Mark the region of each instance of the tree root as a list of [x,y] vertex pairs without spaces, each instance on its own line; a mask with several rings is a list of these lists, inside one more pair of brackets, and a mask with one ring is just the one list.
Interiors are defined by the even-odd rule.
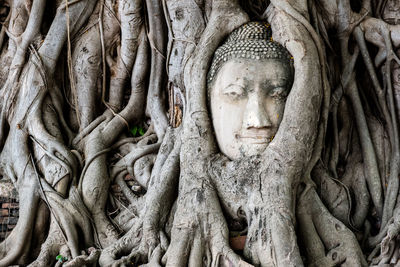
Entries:
[[68,19],[70,23],[67,26],[67,19],[66,10],[62,8],[57,9],[57,12],[44,41],[39,49],[38,53],[43,61],[46,71],[52,76],[57,68],[56,67],[57,61],[67,39],[68,33],[72,36],[76,33],[91,14],[97,1],[91,0],[82,0],[71,6],[68,10]]
[[[139,46],[134,67],[132,72],[131,85],[132,89],[128,104],[124,108],[119,114],[113,113],[114,117],[106,126],[102,131],[103,136],[107,137],[107,142],[111,145],[117,138],[120,132],[126,128],[131,123],[139,120],[143,113],[144,109],[141,105],[142,101],[144,101],[145,97],[146,88],[145,87],[146,83],[145,81],[148,70],[148,64],[147,60],[148,54],[148,45],[144,30],[142,29],[139,41]],[[162,139],[159,138],[160,143]]]
[[22,187],[19,192],[21,204],[19,211],[19,219],[16,226],[11,233],[0,245],[0,266],[8,266],[20,261],[23,265],[26,262],[22,262],[27,259],[23,257],[29,250],[32,236],[33,226],[35,221],[36,213],[39,201],[39,197],[29,187],[24,189]]
[[115,65],[110,67],[112,74],[110,78],[110,89],[109,104],[116,109],[114,111],[119,111],[123,102],[124,92],[124,86],[131,74],[136,55],[136,52],[139,44],[138,40],[141,32],[143,20],[141,15],[142,3],[141,1],[125,1],[120,1],[118,6],[121,19],[121,45],[119,54]]
[[127,169],[132,176],[134,174],[133,169],[134,163],[140,158],[144,156],[155,152],[156,151],[160,148],[160,143],[155,143],[157,144],[153,144],[147,145],[143,147],[137,147],[130,152],[117,162],[111,172],[111,177],[116,177],[117,174],[123,170]]
[[101,50],[98,32],[98,27],[92,27],[83,35],[77,41],[72,54],[72,58],[77,91],[76,94],[77,109],[79,110],[79,135],[83,135],[85,127],[86,129],[94,119],[96,110],[95,102],[98,93],[96,89],[100,68],[100,61],[101,57],[100,52]]
[[29,120],[30,122],[28,128],[29,132],[31,133],[30,137],[43,151],[49,158],[53,160],[57,163],[61,165],[66,171],[65,175],[55,178],[52,184],[53,186],[57,184],[64,176],[69,174],[71,180],[74,180],[76,183],[76,178],[78,166],[77,158],[75,156],[62,142],[62,141],[51,135],[47,130],[39,117],[34,117]]
[[155,249],[161,241],[160,233],[164,231],[163,227],[167,221],[172,206],[176,195],[176,187],[178,186],[180,157],[179,155],[181,146],[181,129],[168,128],[161,150],[161,152],[158,156],[154,165],[152,174],[148,186],[148,190],[146,195],[143,218],[143,236],[141,242],[139,251],[150,259]]
[[[84,241],[85,246],[89,246],[93,244],[93,236],[92,223],[87,210],[83,205],[82,201],[79,196],[75,188],[71,187],[70,191],[70,195],[68,199],[64,199],[54,192],[46,192],[46,196],[49,202],[50,207],[52,212],[56,218],[63,230],[66,235],[67,243],[70,248],[72,256],[75,257],[79,255],[79,241],[80,239]],[[78,236],[76,229],[77,228],[81,229],[82,233],[82,236]]]
[[39,256],[28,266],[31,267],[50,266],[55,263],[57,254],[59,254],[65,257],[70,257],[70,253],[66,245],[65,240],[61,231],[61,230],[55,221],[53,216],[51,219],[50,226],[49,234],[44,243],[42,244]]
[[152,171],[151,179],[148,183],[148,189],[145,198],[145,205],[139,217],[134,219],[135,221],[134,226],[120,239],[114,244],[104,250],[100,258],[100,262],[103,267],[109,265],[118,266],[132,262],[149,262],[149,264],[159,264],[161,258],[162,252],[166,250],[168,243],[162,228],[166,221],[169,213],[178,179],[178,170],[180,146],[180,131],[172,128],[168,128]]
[[[0,266],[8,266],[20,260],[23,261],[27,259],[24,256],[30,249],[33,228],[40,198],[38,193],[39,191],[39,186],[35,178],[35,172],[28,154],[28,150],[26,145],[27,135],[23,132],[13,128],[10,133],[11,139],[8,138],[3,151],[2,152],[1,163],[9,166],[5,175],[9,177],[18,177],[16,183],[21,203],[19,209],[19,218],[17,224],[11,233],[0,245]],[[4,152],[11,149],[17,149],[18,155],[10,152],[8,157],[4,158]]]
[[[307,248],[307,258],[310,266],[334,266],[338,264],[342,266],[367,266],[364,256],[355,237],[352,232],[345,227],[340,221],[333,217],[323,205],[315,191],[312,187],[306,187],[299,197],[297,207],[297,214],[299,221],[300,232]],[[327,249],[327,255],[324,254]]]
[[[359,0],[360,14],[353,12],[351,1],[263,0],[252,1],[230,0],[169,1],[111,0],[62,0],[46,5],[44,0],[6,0],[11,10],[8,18],[0,33],[0,62],[5,63],[0,75],[8,78],[0,94],[0,142],[2,175],[13,180],[20,194],[20,215],[17,226],[0,246],[0,265],[27,264],[39,251],[37,247],[44,241],[38,257],[30,266],[77,266],[88,265],[119,266],[144,263],[148,266],[218,266],[222,265],[249,266],[229,247],[227,218],[247,220],[248,233],[243,255],[257,265],[303,266],[294,228],[299,228],[309,266],[365,266],[366,262],[355,236],[346,226],[353,229],[358,238],[372,248],[371,264],[383,265],[399,264],[400,203],[399,198],[400,146],[396,108],[393,96],[391,64],[400,62],[393,48],[400,45],[400,26],[387,24],[371,18],[371,0]],[[295,80],[278,133],[264,153],[239,162],[230,160],[218,153],[207,105],[207,71],[215,50],[232,30],[250,19],[241,6],[250,6],[248,15],[255,16],[254,7],[270,4],[270,8],[261,16],[270,18],[275,39],[291,52],[296,71]],[[66,46],[68,55],[70,94],[76,94],[75,105],[78,120],[63,115],[65,98],[58,89],[58,70],[65,64],[59,57]],[[165,66],[172,74],[168,78],[172,110],[183,106],[184,115],[182,129],[169,129],[164,104]],[[329,171],[314,169],[325,187],[321,197],[331,212],[326,209],[311,184],[309,173],[320,158],[329,164]],[[122,139],[132,127],[147,124],[150,119],[156,134],[142,139]],[[126,216],[108,188],[115,181],[130,204],[127,209],[131,216]],[[363,68],[358,60],[360,52],[372,82],[362,94],[356,77]],[[330,83],[338,88],[333,94],[337,101],[332,108],[334,134],[326,133],[330,95]],[[378,140],[382,135],[371,133],[377,129],[369,116],[383,119],[382,128],[389,136],[382,153]],[[320,37],[326,38],[334,53],[340,44],[343,71],[338,70],[340,63],[326,52]],[[351,99],[354,113],[342,111],[339,105],[342,94]],[[141,187],[131,190],[124,179],[127,173],[134,175]],[[365,40],[377,46],[379,50],[373,63]],[[354,116],[359,137],[352,137],[352,126],[343,120]],[[100,61],[102,61],[102,106],[94,107],[100,95]],[[117,233],[113,219],[123,221],[123,231]],[[381,78],[375,68],[386,60]],[[175,102],[178,88],[187,95]],[[74,139],[68,123],[80,131]],[[130,75],[131,80],[129,101],[126,84]],[[93,245],[104,250],[81,251]],[[384,158],[390,142],[391,160]],[[56,255],[67,257],[67,262],[56,261]],[[47,203],[51,216],[40,201],[40,197]],[[338,38],[326,35],[336,29]],[[7,47],[3,43],[6,32],[9,36]],[[40,235],[32,237],[34,229],[40,229]],[[165,18],[168,25],[168,48],[165,24]],[[306,190],[298,191],[306,180]],[[48,18],[42,17],[45,11],[52,15]],[[379,231],[378,235],[368,238],[369,234]],[[28,48],[32,53],[26,63]],[[89,17],[88,27],[81,28]],[[313,14],[306,9],[313,5]],[[377,5],[384,8],[386,0]],[[326,149],[321,152],[326,137]],[[79,166],[77,158],[86,165]],[[4,14],[0,4],[0,17]]]
[[[355,81],[354,75],[353,75],[345,92],[351,100],[356,120],[357,127],[362,150],[363,155],[363,159],[366,163],[364,165],[366,169],[366,179],[369,189],[371,193],[371,198],[379,214],[381,215],[383,211],[383,201],[381,180],[375,152],[366,120],[365,113],[362,106],[361,101],[359,94],[357,85]],[[361,55],[365,51],[360,47]],[[346,49],[344,53],[347,53],[347,47],[341,49]]]
[[92,265],[92,266],[96,266],[97,261],[100,255],[100,251],[92,248],[89,255],[82,255],[75,258],[63,265],[63,266],[68,267],[78,267]]
[[87,126],[87,127],[80,131],[80,133],[73,139],[72,144],[75,148],[78,148],[79,143],[100,125],[102,124],[109,119],[111,115],[111,111],[106,111],[104,114],[99,116]]
[[[346,171],[343,175],[340,180],[331,177],[325,169],[319,163],[313,170],[312,176],[318,187],[321,198],[331,213],[335,217],[352,229],[359,229],[362,227],[368,213],[370,197],[367,188],[363,171],[363,165],[355,161],[353,156],[348,161]],[[352,153],[358,153],[356,151]]]
[[[137,204],[138,197],[134,194],[132,190],[127,185],[124,179],[124,177],[129,173],[126,171],[124,171],[120,173],[116,176],[115,183],[119,186],[124,196],[127,198],[130,205],[134,205]],[[136,210],[138,210],[137,208]]]
[[153,168],[157,155],[153,154],[149,154],[149,155],[143,157],[137,160],[134,164],[134,169],[133,167],[135,180],[139,183],[140,186],[147,190],[148,188],[148,184],[150,180],[152,168]]
[[[131,253],[133,248],[136,244],[140,243],[141,229],[141,224],[137,219],[131,228],[125,235],[109,246],[105,248],[102,252],[100,256],[99,261],[100,266],[110,266],[116,264],[118,264],[120,259],[121,255],[126,255]],[[120,263],[125,262],[125,259],[121,259]]]
[[[394,54],[391,43],[388,30],[385,26],[381,26],[379,32],[384,41],[387,53],[387,61],[385,75],[387,90],[383,90],[379,82],[368,51],[363,34],[359,26],[354,29],[354,34],[360,47],[361,53],[368,71],[371,77],[376,94],[377,94],[380,106],[383,112],[384,118],[387,125],[388,133],[390,140],[392,153],[391,157],[389,183],[388,190],[383,207],[382,220],[382,225],[385,225],[390,218],[394,209],[399,187],[398,177],[400,160],[399,140],[398,125],[394,104],[392,87],[390,75],[390,64],[393,59],[400,61]],[[386,92],[387,96],[388,101],[386,101]]]
[[50,266],[54,264],[59,267],[61,261],[57,261],[56,256],[60,255],[67,260],[63,266],[82,266],[86,264],[95,264],[100,254],[99,250],[93,248],[89,248],[90,255],[86,255],[86,251],[81,251],[78,256],[72,257],[70,248],[68,246],[61,228],[59,226],[54,217],[52,217],[49,235],[44,243],[43,243],[40,254],[36,260],[29,265],[29,267]]
[[[80,181],[83,195],[83,199],[86,205],[92,214],[99,236],[103,246],[107,246],[116,241],[118,237],[112,224],[110,223],[103,210],[106,204],[107,196],[106,192],[112,179],[119,171],[109,176],[107,170],[105,153],[109,151],[121,132],[125,129],[126,125],[136,119],[136,114],[132,114],[132,108],[137,109],[131,105],[136,103],[136,99],[132,100],[136,96],[140,96],[145,92],[143,80],[147,71],[146,67],[142,69],[144,63],[139,60],[146,58],[146,43],[143,39],[144,36],[142,32],[136,63],[134,70],[135,82],[136,86],[132,88],[131,98],[128,104],[121,112],[120,114],[110,113],[115,116],[105,120],[94,129],[89,135],[85,141],[85,154],[88,160],[81,175]],[[133,162],[137,159],[146,154],[151,153],[158,148],[159,144],[154,144],[126,156],[131,157]]]
[[41,0],[39,1],[34,1],[24,33],[17,37],[15,37],[10,33],[6,30],[10,38],[14,41],[17,48],[15,52],[13,60],[10,66],[10,72],[7,80],[4,87],[13,87],[18,80],[21,72],[24,65],[26,53],[28,49],[28,46],[32,43],[34,38],[38,37],[40,30],[40,26],[42,22],[45,6],[46,1]]
[[[218,266],[224,259],[234,266],[253,266],[243,261],[229,246],[228,241],[228,231],[226,223],[219,206],[217,197],[214,190],[209,188],[205,189],[194,189],[188,192],[178,200],[178,206],[171,234],[171,243],[162,261],[167,266]],[[188,207],[186,207],[187,203],[195,204]],[[196,210],[192,209],[196,206]]]
[[369,238],[368,241],[368,246],[371,247],[376,247],[374,248],[380,247],[381,249],[381,254],[386,255],[388,254],[389,250],[389,245],[391,241],[395,239],[400,232],[400,209],[398,208],[397,207],[393,213],[393,216],[389,221],[387,225],[381,229],[378,235]]
[[168,126],[168,122],[165,112],[164,114],[163,96],[161,88],[164,77],[165,51],[166,51],[165,20],[163,17],[162,7],[160,1],[152,1],[146,0],[146,7],[148,12],[149,22],[149,28],[148,37],[152,48],[151,53],[151,66],[149,86],[149,91],[147,99],[147,112],[154,122],[155,131],[159,140],[163,139],[166,130]]
[[350,218],[351,210],[351,196],[348,187],[341,181],[329,176],[327,171],[319,163],[314,169],[312,173],[312,177],[318,187],[321,197],[324,203],[332,214],[332,215],[340,220],[350,227],[351,224],[351,216]]

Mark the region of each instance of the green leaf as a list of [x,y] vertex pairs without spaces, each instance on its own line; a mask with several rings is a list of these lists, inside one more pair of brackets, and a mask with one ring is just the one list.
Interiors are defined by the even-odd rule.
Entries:
[[57,255],[56,258],[56,260],[62,263],[68,260],[68,258],[66,257],[61,256],[63,255]]
[[138,129],[138,128],[139,127],[135,126],[130,130],[133,136],[136,136]]
[[143,128],[141,127],[140,126],[138,133],[139,131],[139,135],[142,136],[146,133],[145,132]]

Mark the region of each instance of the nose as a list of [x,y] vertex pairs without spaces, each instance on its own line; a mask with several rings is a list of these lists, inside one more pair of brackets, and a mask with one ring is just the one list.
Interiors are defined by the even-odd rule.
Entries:
[[262,96],[256,93],[252,93],[254,94],[250,94],[248,100],[243,118],[243,125],[245,129],[255,128],[259,129],[264,128],[268,128],[272,126],[272,124],[266,111],[264,107],[263,102]]

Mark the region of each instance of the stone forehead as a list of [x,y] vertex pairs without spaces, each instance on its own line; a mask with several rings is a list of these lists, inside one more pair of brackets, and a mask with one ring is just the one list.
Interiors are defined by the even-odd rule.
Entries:
[[281,59],[286,61],[292,65],[292,58],[288,51],[280,44],[272,40],[272,34],[271,29],[268,23],[258,22],[251,22],[241,26],[232,32],[222,46],[221,46],[216,50],[208,75],[208,83],[213,82],[212,81],[222,65],[229,60],[242,58],[247,59],[261,60],[262,59]]

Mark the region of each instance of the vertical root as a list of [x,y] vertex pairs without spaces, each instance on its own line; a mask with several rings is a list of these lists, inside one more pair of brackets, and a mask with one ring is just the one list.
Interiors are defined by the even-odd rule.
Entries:
[[131,1],[121,0],[118,6],[121,19],[121,48],[117,60],[116,65],[111,68],[112,72],[110,79],[110,89],[109,104],[116,109],[114,111],[119,111],[122,106],[124,94],[124,86],[131,74],[134,61],[136,56],[142,25],[142,1]]
[[[144,111],[144,108],[142,104],[145,99],[146,91],[145,87],[146,83],[146,77],[148,70],[149,65],[148,58],[148,45],[147,40],[144,29],[143,27],[140,36],[140,42],[136,58],[135,64],[132,71],[131,86],[131,93],[129,101],[126,107],[109,122],[106,127],[102,132],[103,136],[107,137],[107,141],[111,143],[116,139],[122,130],[126,128],[126,123],[130,123],[138,121],[141,118]],[[160,143],[162,141],[159,139]]]
[[35,221],[36,213],[39,201],[39,197],[35,194],[35,189],[30,186],[26,188],[19,188],[19,197],[20,201],[19,214],[19,218],[17,224],[11,233],[0,245],[0,251],[6,252],[5,256],[0,260],[0,266],[7,266],[15,264],[19,259],[23,255],[30,249],[33,227]]
[[361,102],[359,95],[357,86],[354,77],[350,82],[346,92],[351,100],[355,116],[359,137],[361,143],[361,147],[363,155],[364,164],[366,171],[366,178],[368,186],[369,192],[370,190],[372,200],[378,212],[378,214],[382,214],[383,204],[382,188],[380,175],[377,161],[376,156],[371,137],[369,131],[364,111]]
[[[344,225],[330,214],[323,205],[318,196],[313,188],[306,188],[302,193],[299,200],[299,210],[303,220],[308,221],[310,220],[310,216],[316,231],[314,231],[310,225],[301,226],[313,233],[313,237],[316,238],[315,232],[316,232],[328,252],[323,261],[333,262],[333,265],[342,264],[341,266],[367,266],[364,256],[353,233]],[[315,253],[315,255],[310,255],[312,259],[321,259],[321,243],[319,242],[313,244],[308,244],[314,249],[309,251]],[[305,205],[302,208],[301,205]]]
[[139,244],[141,235],[141,229],[142,225],[137,221],[136,221],[130,230],[122,237],[103,250],[99,259],[100,266],[108,266],[112,265],[116,260],[117,262],[119,256],[130,254],[135,245]]
[[166,31],[164,15],[160,1],[152,1],[146,0],[146,7],[148,12],[149,24],[149,28],[148,37],[152,48],[151,53],[151,65],[149,87],[149,91],[147,99],[147,112],[154,122],[155,131],[160,141],[164,136],[168,124],[168,122],[164,108],[163,101],[164,93],[162,90],[162,84],[163,84],[165,68],[164,69],[166,45],[165,35]]
[[296,214],[298,219],[300,239],[301,243],[307,248],[306,252],[307,260],[307,266],[311,266],[315,267],[320,266],[333,266],[334,264],[331,258],[325,258],[325,247],[319,236],[312,220],[312,216],[308,208],[307,203],[303,203],[302,198],[297,205]]
[[63,246],[65,246],[65,240],[62,235],[61,230],[55,221],[53,216],[50,220],[50,226],[49,233],[44,243],[42,244],[39,256],[28,266],[30,267],[51,266],[55,261],[56,257]]

